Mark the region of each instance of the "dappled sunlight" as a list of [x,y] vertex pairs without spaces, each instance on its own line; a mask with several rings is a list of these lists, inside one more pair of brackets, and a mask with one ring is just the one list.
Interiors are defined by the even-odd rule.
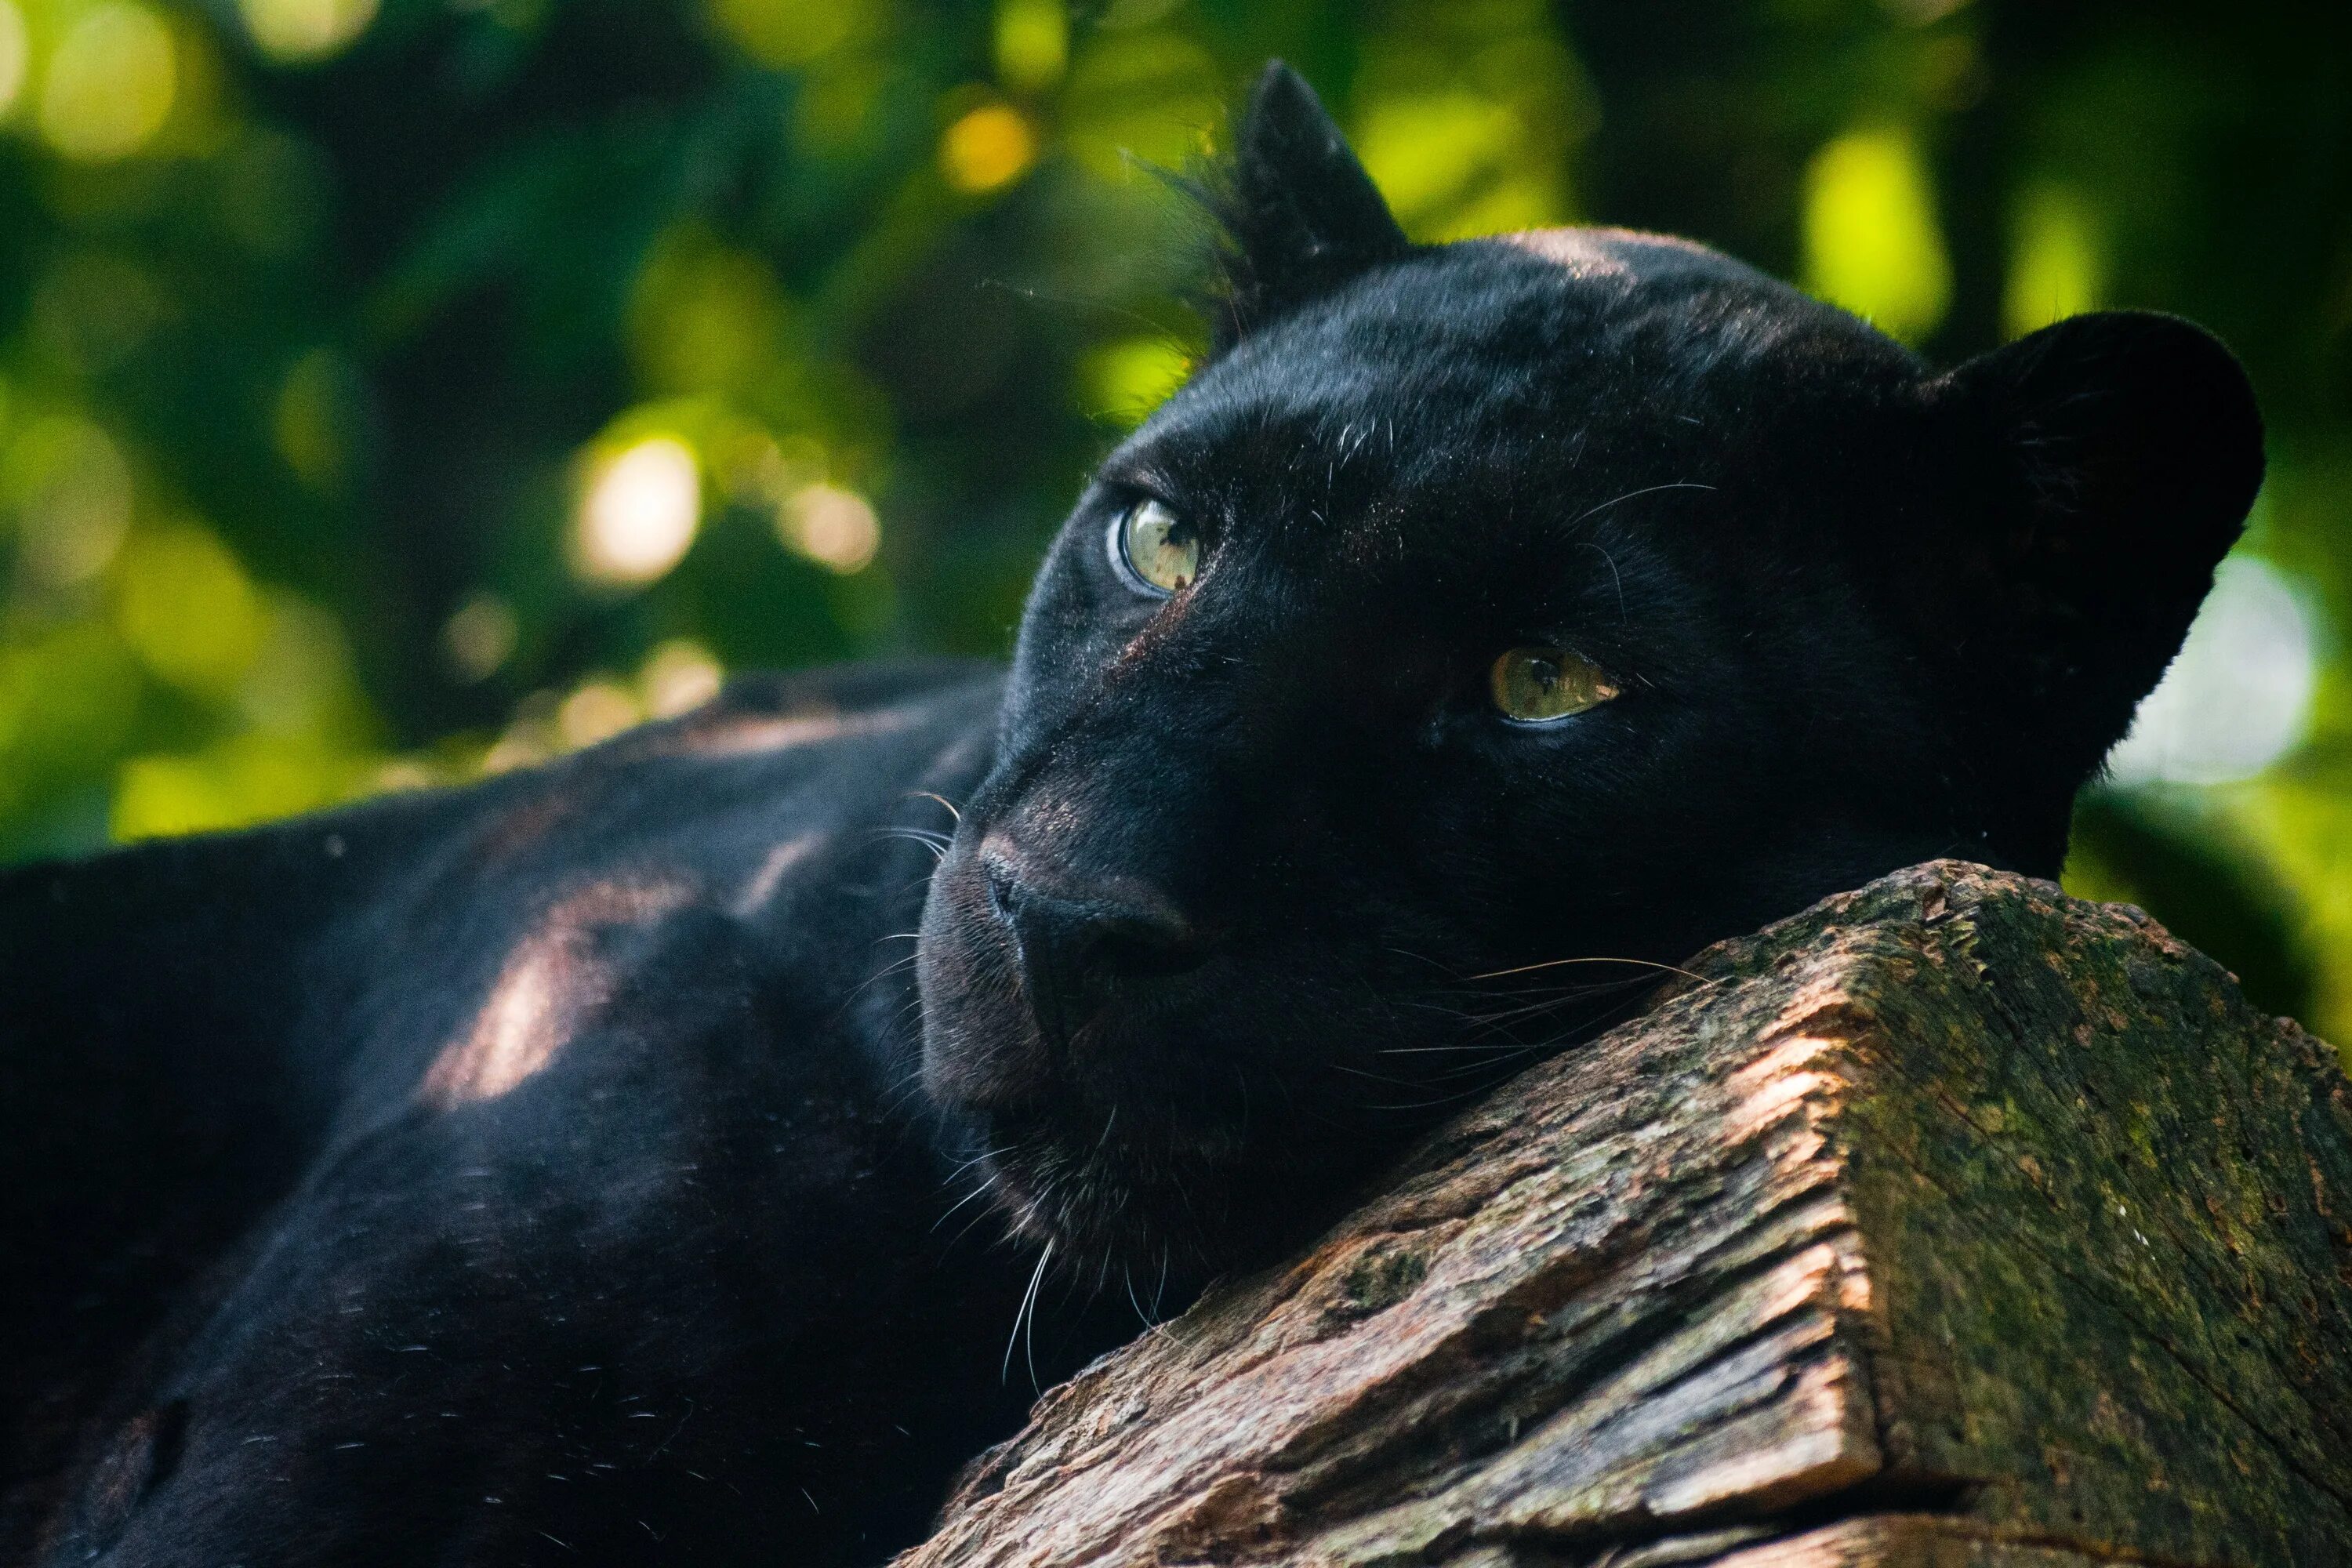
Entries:
[[682,879],[600,882],[563,897],[512,950],[470,1025],[436,1057],[425,1073],[418,1093],[426,1103],[445,1110],[505,1096],[552,1064],[582,1023],[611,1000],[614,975],[596,952],[599,937],[615,926],[651,924],[691,902],[695,889]]
[[818,712],[782,715],[714,714],[707,721],[688,723],[661,740],[656,752],[718,759],[749,756],[786,751],[830,740],[894,733],[908,728],[919,721],[920,715],[910,709],[900,708],[862,712]]
[[1003,654],[1044,541],[1092,463],[1203,363],[1208,334],[1185,302],[1213,249],[1197,209],[1166,183],[1225,147],[1238,91],[1276,51],[1311,79],[1415,241],[1496,233],[1580,276],[1615,268],[1570,222],[1681,229],[1862,313],[1943,364],[2084,309],[2146,305],[2207,321],[2249,359],[2272,439],[2254,577],[2236,570],[2115,764],[2122,793],[2167,800],[2214,858],[2277,879],[2330,975],[2326,1018],[2352,1017],[2352,683],[2338,628],[2352,611],[2352,454],[2337,184],[2325,157],[2346,116],[2305,80],[2335,42],[2316,23],[2230,11],[2043,29],[1990,0],[1906,0],[1697,14],[1671,28],[1528,0],[1441,5],[1205,7],[1175,0],[958,0],[935,13],[886,0],[659,0],[620,9],[503,1],[404,11],[372,0],[0,0],[0,121],[16,172],[0,192],[17,261],[0,338],[0,860],[247,823],[394,788],[469,783],[677,719],[646,744],[747,763],[897,721],[707,710],[726,673],[902,653]]
[[1632,270],[1584,231],[1571,228],[1543,228],[1509,233],[1497,237],[1504,242],[1560,266],[1575,278],[1631,278]]
[[734,914],[747,919],[769,905],[788,873],[827,842],[824,835],[808,832],[773,846],[764,854],[757,869],[747,879],[731,904]]

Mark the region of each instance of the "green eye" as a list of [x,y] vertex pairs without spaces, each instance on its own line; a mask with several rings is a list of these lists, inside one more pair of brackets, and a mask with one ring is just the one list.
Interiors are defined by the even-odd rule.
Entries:
[[1148,498],[1134,504],[1113,523],[1110,540],[1112,559],[1130,584],[1146,593],[1166,595],[1190,585],[1197,574],[1202,545],[1197,531],[1161,502]]
[[1496,660],[1490,670],[1490,690],[1496,708],[1508,719],[1521,723],[1538,724],[1559,721],[1587,710],[1618,697],[1621,689],[1591,662],[1558,647],[1520,647],[1507,651]]

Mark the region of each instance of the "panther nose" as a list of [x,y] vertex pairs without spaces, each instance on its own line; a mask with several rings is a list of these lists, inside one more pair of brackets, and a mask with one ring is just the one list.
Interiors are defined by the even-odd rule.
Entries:
[[1122,985],[1197,968],[1208,954],[1201,931],[1171,898],[1150,884],[1127,878],[1105,878],[1078,888],[1023,876],[1002,856],[982,856],[992,909],[1011,932],[1040,1021],[1049,1033],[1064,1037]]

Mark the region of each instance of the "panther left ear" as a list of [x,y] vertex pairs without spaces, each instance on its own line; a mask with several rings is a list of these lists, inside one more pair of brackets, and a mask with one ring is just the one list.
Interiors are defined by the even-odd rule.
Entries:
[[2263,431],[2252,388],[2239,363],[2217,339],[2184,321],[2150,312],[2110,311],[2074,317],[1967,363],[1932,384],[1932,398],[1957,425],[1968,516],[1960,521],[1966,565],[1959,579],[1991,595],[2004,643],[2022,658],[2025,689],[2008,692],[2011,725],[2022,721],[2075,783],[2094,772],[2179,649],[2221,559],[2237,539],[2263,475]]
[[1241,122],[1227,187],[1216,205],[1230,239],[1227,288],[1213,328],[1220,350],[1270,319],[1334,288],[1369,267],[1409,253],[1411,244],[1341,132],[1303,78],[1279,60],[1269,64],[1256,83]]

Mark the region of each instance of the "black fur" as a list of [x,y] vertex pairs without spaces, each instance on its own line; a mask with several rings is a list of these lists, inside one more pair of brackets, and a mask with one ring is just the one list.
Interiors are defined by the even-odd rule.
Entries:
[[[1050,1376],[1111,1333],[1078,1302],[1163,1298],[1300,1236],[1449,1106],[1631,1008],[1662,963],[1892,868],[1940,854],[2054,873],[2071,800],[2173,652],[2260,479],[2260,431],[2242,374],[2211,339],[2157,316],[2086,317],[1939,376],[1864,325],[1696,246],[1603,230],[1412,247],[1303,84],[1277,68],[1258,89],[1226,189],[1233,284],[1211,363],[1102,466],[1042,569],[1010,676],[936,667],[740,684],[712,708],[526,775],[278,826],[0,876],[0,1196],[9,1561],[253,1563],[874,1561],[916,1534],[951,1467],[1016,1418],[1030,1352]],[[1622,695],[1555,727],[1506,722],[1482,685],[1496,655],[1522,644],[1570,647],[1611,673]],[[1198,580],[1164,599],[1131,588],[1105,549],[1116,519],[1150,496],[1205,535]],[[1041,1338],[1013,1331],[1044,1257]]]

